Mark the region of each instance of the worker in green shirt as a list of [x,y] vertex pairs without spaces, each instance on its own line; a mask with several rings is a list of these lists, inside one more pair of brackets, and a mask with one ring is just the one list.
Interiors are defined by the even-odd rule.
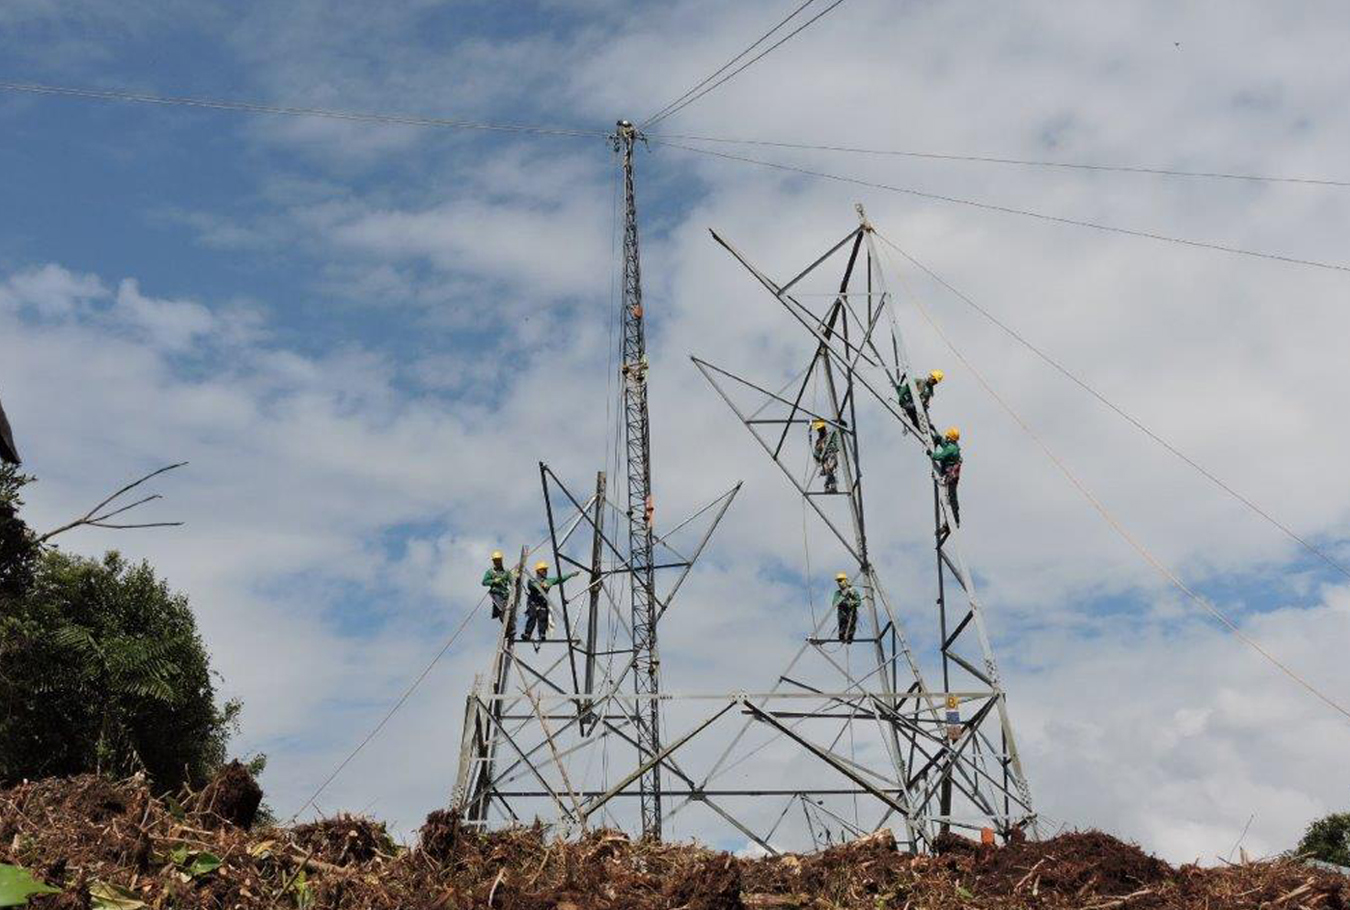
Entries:
[[577,571],[562,576],[548,577],[548,562],[539,561],[535,566],[535,574],[527,579],[527,601],[526,605],[527,619],[522,639],[528,641],[537,628],[538,635],[536,646],[545,639],[550,622],[550,607],[548,596],[551,587],[578,575]]
[[511,572],[503,566],[503,555],[501,551],[494,551],[491,555],[491,567],[485,571],[481,582],[482,586],[487,588],[492,604],[492,615],[494,619],[505,620],[508,610],[508,604],[513,577]]
[[861,599],[859,593],[851,586],[848,574],[841,572],[836,575],[837,588],[832,597],[832,604],[837,610],[838,640],[845,643],[853,643]]
[[954,426],[948,428],[939,441],[935,436],[935,444],[931,454],[938,476],[946,487],[953,519],[959,527],[959,507],[957,495],[957,488],[960,477],[962,458],[959,444],[960,430]]
[[[896,390],[899,397],[899,403],[915,429],[921,429],[907,375],[902,373],[896,384]],[[927,416],[931,400],[934,394],[935,386],[943,380],[945,373],[939,369],[933,369],[927,376],[915,380],[914,384],[918,391],[920,401]]]
[[824,479],[824,491],[828,493],[837,492],[837,475],[839,444],[838,432],[827,427],[826,421],[817,418],[811,425],[815,435],[812,441],[812,454]]

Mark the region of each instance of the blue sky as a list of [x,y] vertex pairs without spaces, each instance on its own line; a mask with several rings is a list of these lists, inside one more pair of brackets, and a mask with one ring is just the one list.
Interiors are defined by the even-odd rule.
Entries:
[[[605,460],[613,300],[614,156],[603,141],[384,126],[0,93],[0,392],[37,485],[29,499],[36,526],[56,525],[121,480],[173,459],[193,465],[162,484],[155,515],[188,520],[182,531],[69,535],[64,546],[90,554],[110,545],[150,560],[193,600],[229,693],[247,702],[239,750],[270,753],[267,787],[278,810],[291,812],[427,660],[477,597],[483,554],[539,535],[538,459],[582,479]],[[743,478],[748,482],[668,641],[667,665],[698,667],[709,685],[743,686],[737,641],[757,640],[753,668],[769,673],[797,635],[781,604],[802,604],[798,507],[687,364],[688,352],[771,378],[799,353],[800,338],[706,235],[713,226],[779,276],[850,229],[857,200],[888,235],[1282,520],[1343,556],[1350,493],[1335,483],[1350,436],[1343,423],[1345,275],[1037,223],[654,148],[639,154],[646,287],[652,321],[655,468],[663,515],[677,516]],[[1095,515],[910,312],[904,326],[917,359],[947,367],[939,420],[962,424],[968,459],[962,506],[1033,784],[1047,815],[1135,836],[1174,859],[1225,851],[1253,812],[1249,849],[1282,849],[1314,813],[1345,808],[1335,756],[1350,745],[1347,726],[1175,596]],[[1298,8],[1026,3],[1005,8],[850,0],[796,40],[662,126],[671,133],[1343,178],[1346,11],[1331,2]],[[785,14],[782,3],[417,2],[373,10],[360,2],[137,3],[24,0],[0,8],[2,80],[597,129],[657,110]],[[1050,444],[1164,561],[1333,695],[1350,691],[1340,656],[1350,624],[1345,578],[1330,573],[917,274],[905,280]],[[1194,181],[752,148],[750,155],[878,181],[1180,236],[1338,263],[1350,204],[1344,188]],[[408,832],[449,790],[462,694],[486,655],[492,629],[477,623],[378,742],[319,801],[325,810],[368,808]],[[886,436],[867,449],[890,498],[872,507],[894,586],[923,600],[924,529],[904,508],[923,499],[923,479],[893,468]]]

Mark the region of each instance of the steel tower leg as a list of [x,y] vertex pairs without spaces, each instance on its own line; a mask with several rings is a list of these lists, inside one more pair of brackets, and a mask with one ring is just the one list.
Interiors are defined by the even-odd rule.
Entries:
[[[642,697],[659,693],[659,658],[657,652],[657,605],[654,590],[653,535],[652,525],[654,509],[651,487],[650,443],[644,315],[642,297],[638,232],[633,174],[633,151],[640,134],[629,121],[619,121],[613,142],[622,154],[625,202],[622,299],[623,317],[623,380],[628,491],[627,513],[631,583],[631,619],[633,635],[635,692]],[[633,706],[639,767],[647,767],[640,779],[640,805],[643,836],[659,841],[662,824],[660,763],[651,760],[661,752],[658,698],[639,698]]]

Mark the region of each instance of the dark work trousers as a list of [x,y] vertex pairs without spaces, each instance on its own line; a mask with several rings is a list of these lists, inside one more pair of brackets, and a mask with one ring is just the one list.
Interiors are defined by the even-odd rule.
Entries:
[[837,478],[836,474],[838,463],[838,458],[837,453],[828,453],[820,460],[821,470],[824,477],[824,488],[825,492],[837,492]]
[[857,606],[850,603],[842,603],[837,606],[838,624],[838,637],[841,642],[849,643],[853,642],[856,629],[858,611]]
[[943,475],[953,519],[958,526],[960,525],[959,505],[957,491],[960,474],[960,464],[948,470]]
[[546,601],[540,602],[531,600],[527,604],[527,621],[524,629],[523,640],[529,641],[532,634],[537,628],[538,636],[538,641],[544,641],[549,623],[549,606]]
[[498,591],[491,588],[489,592],[492,604],[492,618],[504,620],[508,611],[509,593],[505,591]]

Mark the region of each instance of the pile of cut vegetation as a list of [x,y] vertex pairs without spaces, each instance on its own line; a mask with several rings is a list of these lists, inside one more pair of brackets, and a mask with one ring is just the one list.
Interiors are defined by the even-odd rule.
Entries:
[[449,812],[432,812],[411,850],[393,843],[383,825],[365,817],[342,816],[287,828],[253,824],[260,794],[241,766],[233,766],[201,793],[159,799],[137,780],[114,783],[94,776],[38,781],[0,792],[0,906],[126,910],[182,908],[348,908],[554,910],[718,910],[740,908],[1074,908],[1080,910],[1144,910],[1148,908],[1307,908],[1347,910],[1347,879],[1287,860],[1210,868],[1171,866],[1099,831],[1074,833],[994,848],[947,836],[934,856],[913,857],[899,852],[887,831],[817,853],[749,859],[688,844],[637,843],[617,832],[597,830],[569,842],[552,839],[535,827],[481,834],[466,832]]

